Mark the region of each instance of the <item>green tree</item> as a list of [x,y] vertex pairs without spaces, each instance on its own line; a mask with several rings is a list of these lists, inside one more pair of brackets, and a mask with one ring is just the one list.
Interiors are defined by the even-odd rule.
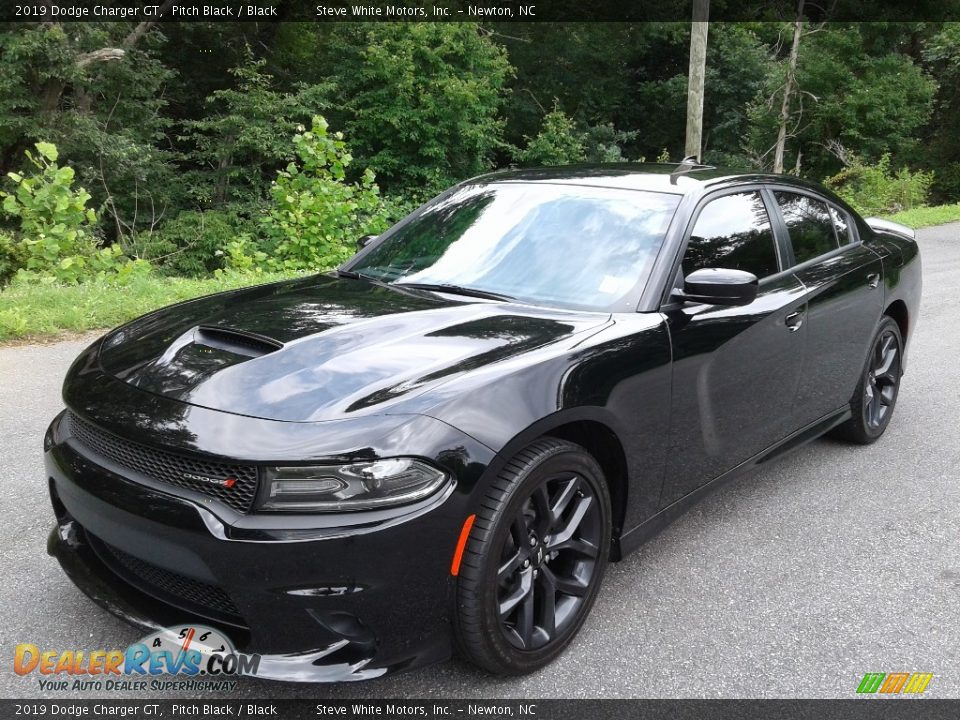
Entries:
[[922,55],[931,74],[940,81],[932,116],[925,134],[927,141],[918,155],[927,166],[937,167],[932,190],[937,200],[944,202],[954,202],[960,199],[960,22],[950,22],[936,28],[923,47]]
[[474,23],[379,23],[346,28],[333,43],[341,58],[333,79],[344,110],[346,130],[361,165],[373,168],[384,186],[392,192],[403,191],[426,197],[457,181],[490,169],[494,152],[500,146],[503,126],[499,113],[511,69],[504,50]]
[[176,201],[172,192],[173,156],[166,143],[170,120],[164,116],[163,88],[175,75],[157,60],[156,52],[166,39],[151,22],[135,24],[96,22],[65,25],[58,22],[10,24],[0,32],[0,60],[5,68],[0,85],[0,163],[6,172],[15,167],[24,150],[41,140],[55,143],[92,195],[94,204],[104,207],[106,232],[121,238],[132,233],[134,224],[146,225],[159,220],[165,206]]
[[635,141],[639,133],[635,131],[621,131],[616,129],[612,123],[603,123],[587,127],[582,136],[585,156],[585,161],[592,163],[613,163],[624,162],[628,160],[624,152],[626,147]]
[[[746,156],[742,149],[742,139],[749,129],[748,105],[756,96],[768,76],[769,50],[751,25],[727,23],[711,24],[707,52],[704,104],[702,155],[708,163],[741,166],[746,165]],[[636,79],[634,103],[628,120],[617,126],[638,131],[638,154],[656,158],[665,147],[674,159],[683,156],[688,74],[689,23],[650,24],[632,62],[631,71]]]
[[[796,164],[797,153],[802,153],[802,171],[819,179],[840,169],[842,163],[829,148],[839,145],[858,154],[867,162],[877,161],[885,153],[890,153],[895,161],[909,156],[917,147],[917,135],[930,116],[937,83],[907,55],[899,51],[901,43],[889,28],[873,28],[863,24],[830,24],[805,38],[800,52],[796,75],[799,101],[794,105],[791,137],[788,142],[786,168]],[[757,157],[765,158],[775,139],[778,104],[767,102],[782,81],[776,72],[769,77],[767,90],[771,95],[761,96],[751,109],[752,123],[748,144]],[[900,41],[910,28],[900,27]]]
[[493,39],[505,47],[516,75],[509,82],[510,92],[504,100],[505,140],[513,146],[522,146],[525,137],[536,137],[544,116],[556,102],[581,127],[610,124],[617,128],[638,129],[637,118],[644,116],[636,107],[634,92],[637,75],[634,65],[638,56],[642,55],[652,25],[644,23],[492,23],[488,29]]
[[584,161],[586,157],[584,146],[583,135],[577,131],[575,123],[562,111],[556,108],[545,116],[539,134],[533,138],[526,138],[526,146],[515,153],[515,158],[518,163],[525,166],[556,166],[570,164]]
[[327,104],[324,97],[326,86],[302,86],[298,92],[282,92],[276,89],[272,76],[263,70],[267,60],[254,58],[248,47],[245,62],[229,71],[235,80],[233,86],[215,91],[206,101],[207,112],[201,119],[184,121],[183,125],[185,132],[179,139],[188,144],[186,159],[200,168],[192,172],[189,182],[191,199],[204,206],[218,206],[228,203],[247,205],[267,199],[269,193],[270,179],[290,152],[289,139],[298,125],[304,123]]

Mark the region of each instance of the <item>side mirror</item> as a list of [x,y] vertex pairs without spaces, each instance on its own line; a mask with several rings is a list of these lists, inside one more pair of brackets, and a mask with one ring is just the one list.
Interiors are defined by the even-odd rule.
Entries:
[[358,251],[362,250],[375,240],[379,236],[375,235],[367,235],[360,237],[357,241],[357,249]]
[[758,290],[758,279],[754,274],[736,269],[717,269],[709,268],[694,271],[684,279],[683,291],[674,291],[674,297],[680,301],[729,306],[741,306],[750,304],[756,298]]

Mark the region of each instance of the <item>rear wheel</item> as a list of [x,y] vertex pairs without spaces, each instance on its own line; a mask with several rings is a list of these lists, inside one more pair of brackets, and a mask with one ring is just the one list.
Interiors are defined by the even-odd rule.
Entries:
[[457,592],[457,633],[460,650],[472,662],[492,672],[505,675],[525,674],[545,666],[564,650],[580,628],[594,602],[608,559],[611,529],[610,496],[599,465],[583,448],[565,441],[547,438],[538,440],[517,454],[504,468],[481,502],[460,567]]
[[877,440],[883,433],[891,420],[897,399],[902,371],[902,337],[897,323],[891,318],[885,317],[875,335],[860,382],[851,402],[852,417],[836,428],[833,434],[837,437],[860,444],[869,444]]

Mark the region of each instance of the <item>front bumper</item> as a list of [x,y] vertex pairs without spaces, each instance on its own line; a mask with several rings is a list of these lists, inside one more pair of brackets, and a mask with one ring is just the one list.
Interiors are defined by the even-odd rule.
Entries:
[[[253,518],[172,491],[167,492],[131,478],[76,443],[61,415],[52,423],[46,442],[45,462],[57,523],[47,547],[79,589],[108,611],[147,631],[188,622],[201,622],[223,631],[241,652],[261,654],[259,677],[312,682],[359,680],[442,660],[451,655],[452,553],[469,504],[471,482],[462,483],[418,504],[374,514],[351,513],[348,527],[331,526],[329,516],[312,529],[304,516]],[[483,465],[470,463],[475,473]]]

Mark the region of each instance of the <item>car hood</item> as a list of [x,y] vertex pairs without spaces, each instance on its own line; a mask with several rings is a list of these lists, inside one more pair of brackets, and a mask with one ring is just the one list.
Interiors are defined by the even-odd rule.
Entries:
[[146,391],[206,408],[267,419],[301,422],[337,419],[360,414],[395,412],[402,401],[464,374],[550,344],[568,343],[573,337],[607,321],[609,315],[546,309],[438,295],[328,276],[316,276],[205,297],[170,307],[140,318],[104,337],[98,359],[102,371]]

